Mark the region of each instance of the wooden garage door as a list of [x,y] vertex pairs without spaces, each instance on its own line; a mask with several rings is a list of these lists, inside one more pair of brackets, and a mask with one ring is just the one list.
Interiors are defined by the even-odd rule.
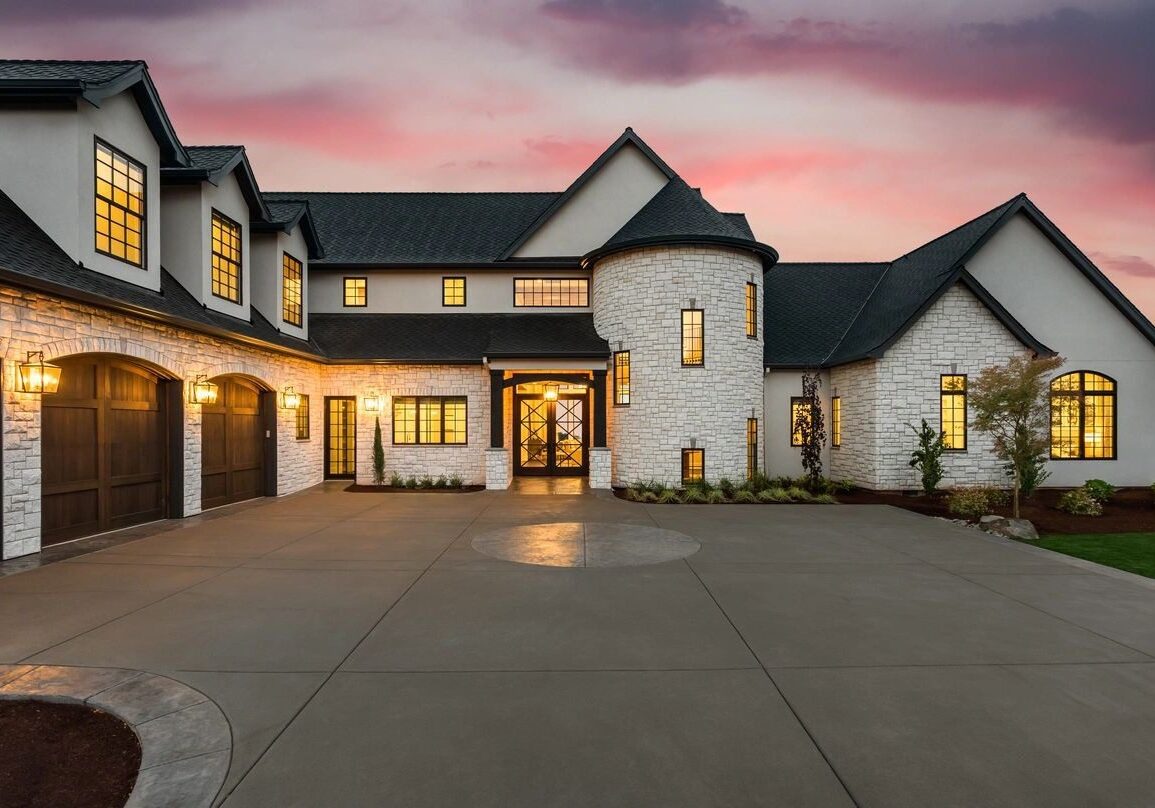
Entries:
[[252,383],[240,378],[224,376],[212,380],[219,386],[217,404],[202,407],[202,508],[209,508],[241,501],[265,495],[264,452],[264,424],[261,411],[262,392]]
[[163,379],[147,369],[111,356],[90,355],[56,360],[63,369],[58,393],[42,397],[42,544],[47,544],[166,517],[167,418]]

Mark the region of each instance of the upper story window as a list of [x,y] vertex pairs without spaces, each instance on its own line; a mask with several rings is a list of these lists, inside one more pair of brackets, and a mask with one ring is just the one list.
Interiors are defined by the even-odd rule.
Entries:
[[945,449],[952,451],[965,451],[967,447],[967,376],[959,374],[945,374],[940,377],[940,429],[944,436]]
[[393,397],[393,444],[448,444],[463,445],[467,443],[467,399],[463,397]]
[[585,307],[589,305],[589,280],[585,278],[515,278],[514,283],[514,306],[519,307]]
[[841,446],[842,438],[842,429],[841,396],[835,396],[831,398],[831,446],[837,448]]
[[241,225],[215,210],[212,212],[211,233],[211,290],[212,294],[234,303],[241,303],[241,282],[242,264]]
[[1117,386],[1114,380],[1104,375],[1088,371],[1077,371],[1054,378],[1050,385],[1051,431],[1051,459],[1083,459],[1116,460],[1116,431],[1117,427],[1116,406]]
[[757,303],[758,295],[757,284],[750,282],[746,284],[745,307],[745,326],[746,336],[752,339],[756,339],[758,335],[758,322]]
[[345,277],[343,280],[343,305],[346,307],[363,307],[367,305],[367,278],[363,277]]
[[442,305],[448,307],[462,307],[466,305],[466,277],[442,277]]
[[302,300],[302,263],[287,253],[283,253],[283,274],[282,297],[283,321],[289,324],[300,327],[303,321]]
[[681,313],[682,321],[681,362],[682,366],[704,366],[704,312],[700,309],[684,309]]
[[145,167],[109,145],[97,140],[95,147],[95,247],[96,251],[137,267],[145,267]]
[[614,374],[614,405],[629,405],[631,400],[630,373],[630,351],[618,351],[613,354]]

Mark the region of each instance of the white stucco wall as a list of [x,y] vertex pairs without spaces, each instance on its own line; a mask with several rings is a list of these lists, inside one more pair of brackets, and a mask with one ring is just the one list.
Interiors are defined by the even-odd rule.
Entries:
[[1059,373],[1089,369],[1117,380],[1118,443],[1116,460],[1074,460],[1050,461],[1048,486],[1075,486],[1090,478],[1101,478],[1118,485],[1148,485],[1155,481],[1155,431],[1150,428],[1151,402],[1155,401],[1155,347],[1082,275],[1026,216],[1020,214],[1006,224],[967,265],[968,270],[1037,338],[1068,360]]
[[[0,110],[0,187],[72,258],[89,269],[147,288],[159,290],[161,253],[159,150],[130,91],[105,99],[99,108],[80,100],[76,110]],[[95,141],[97,137],[146,167],[146,267],[142,269],[95,252]]]
[[[791,399],[802,395],[801,377],[803,372],[797,370],[787,371],[767,371],[764,382],[765,441],[762,451],[764,462],[763,470],[770,476],[800,476],[803,472],[801,461],[800,448],[790,445],[793,429],[791,406]],[[825,476],[831,476],[829,436],[831,432],[830,411],[830,392],[829,374],[823,370],[819,375],[822,383],[820,393],[828,438],[823,451],[823,466]]]
[[[252,278],[251,282],[252,304],[267,320],[284,333],[304,339],[308,337],[309,283],[308,250],[299,227],[290,233],[280,231],[272,232],[253,233],[250,238]],[[298,327],[283,320],[283,256],[285,252],[302,263],[302,300],[303,310],[302,325]]]
[[633,144],[628,144],[620,150],[575,194],[520,247],[514,257],[581,256],[604,244],[667,183],[668,177]]

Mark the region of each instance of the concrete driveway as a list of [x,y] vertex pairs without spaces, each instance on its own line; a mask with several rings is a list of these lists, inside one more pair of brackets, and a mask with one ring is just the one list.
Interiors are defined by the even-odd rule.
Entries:
[[[642,506],[599,495],[352,495],[332,486],[187,522],[172,531],[0,579],[0,662],[123,667],[163,673],[203,691],[221,706],[233,728],[233,760],[221,798],[225,806],[886,806],[1155,806],[1155,587],[907,512],[875,506]],[[699,551],[681,560],[642,566],[552,567],[513,563],[474,550],[472,539],[516,526],[559,522],[614,524],[672,530],[701,542]]]

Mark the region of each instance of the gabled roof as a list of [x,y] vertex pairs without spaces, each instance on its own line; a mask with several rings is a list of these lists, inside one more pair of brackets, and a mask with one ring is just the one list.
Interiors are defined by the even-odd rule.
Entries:
[[505,245],[532,222],[559,194],[555,193],[357,193],[335,192],[282,192],[263,195],[270,201],[307,201],[326,255],[316,266],[417,266],[488,265],[499,259]]
[[98,108],[104,99],[128,90],[132,91],[144,118],[160,148],[162,166],[181,166],[189,164],[188,155],[180,142],[143,61],[0,60],[0,98],[13,102],[65,102],[74,104],[81,99]]
[[240,189],[250,209],[250,217],[257,221],[268,221],[269,213],[243,146],[186,146],[189,162],[187,166],[161,168],[161,182],[167,185],[196,184],[205,181],[217,186],[230,174],[235,172]]
[[255,221],[250,224],[254,232],[291,232],[300,225],[308,250],[308,258],[312,261],[318,260],[324,257],[324,250],[315,227],[308,203],[302,200],[271,201],[266,198],[265,203],[270,218],[266,222]]

